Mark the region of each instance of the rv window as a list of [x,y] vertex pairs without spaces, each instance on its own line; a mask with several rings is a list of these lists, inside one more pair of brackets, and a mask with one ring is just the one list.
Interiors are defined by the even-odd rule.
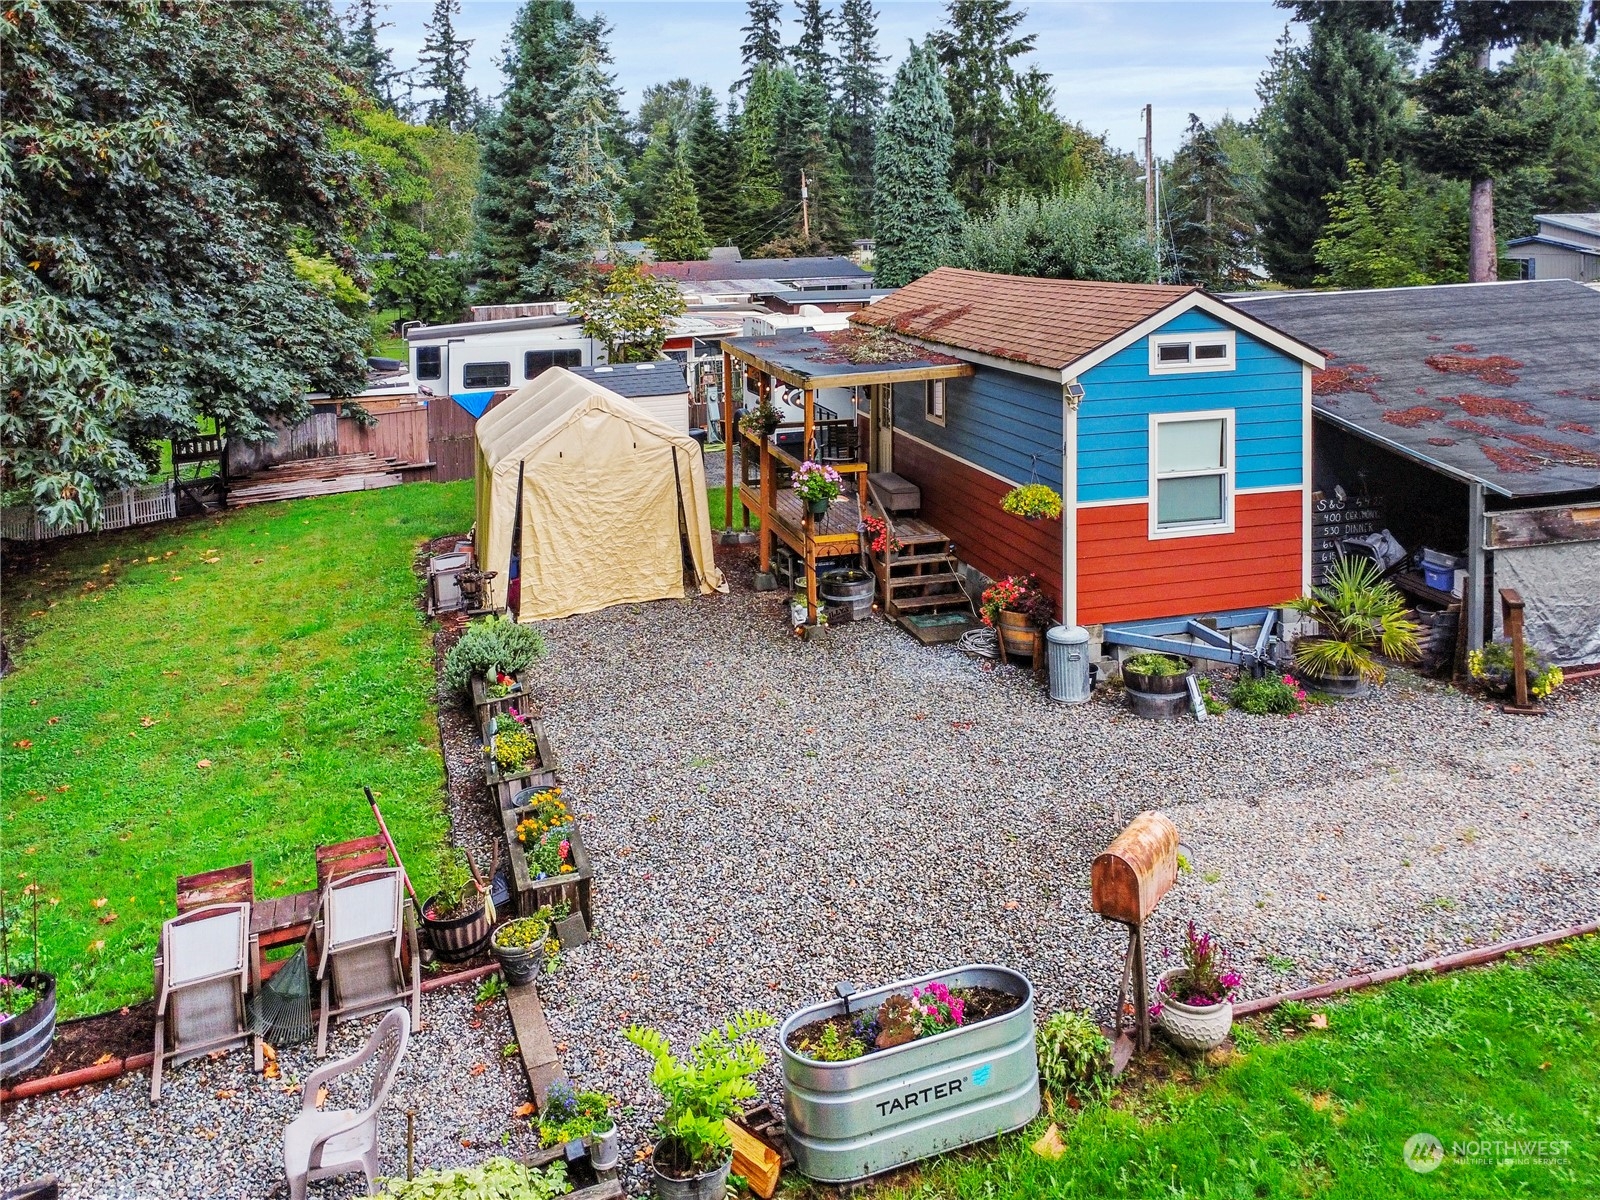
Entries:
[[468,389],[487,389],[508,387],[510,382],[510,365],[507,361],[496,363],[467,363],[463,369],[463,388]]
[[420,380],[435,380],[440,378],[442,373],[442,348],[437,346],[424,346],[416,348],[416,378]]
[[537,350],[524,352],[524,378],[530,380],[535,378],[551,367],[569,368],[581,365],[581,351],[573,349]]

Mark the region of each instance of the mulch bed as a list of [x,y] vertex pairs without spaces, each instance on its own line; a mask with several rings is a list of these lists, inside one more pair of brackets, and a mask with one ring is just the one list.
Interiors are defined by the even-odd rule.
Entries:
[[18,1084],[152,1051],[156,1002],[152,999],[133,1006],[58,1023],[53,1045],[45,1057],[33,1070],[6,1080],[7,1088]]

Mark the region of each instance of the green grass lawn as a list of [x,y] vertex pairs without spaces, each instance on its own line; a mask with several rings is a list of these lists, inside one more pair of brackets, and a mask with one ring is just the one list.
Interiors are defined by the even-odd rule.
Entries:
[[[710,487],[708,491],[710,525],[714,535],[722,531],[725,511],[725,491],[723,487]],[[752,512],[749,516],[749,529],[759,529],[759,521]],[[739,506],[736,495],[735,514],[735,522],[739,519]]]
[[151,961],[161,922],[172,914],[174,877],[254,859],[259,896],[313,886],[315,845],[376,832],[361,787],[373,786],[417,887],[427,888],[447,834],[429,629],[418,608],[412,554],[423,539],[468,528],[472,518],[471,482],[440,485],[421,484],[244,509],[228,515],[64,541],[48,548],[36,568],[8,566],[3,613],[17,668],[0,685],[4,762],[0,793],[5,829],[0,864],[9,901],[35,879],[45,900],[40,916],[44,965],[59,975],[66,1014],[97,1011],[145,998],[152,990]]
[[[988,1200],[993,1197],[1299,1198],[1484,1197],[1521,1196],[1591,1200],[1600,1195],[1600,938],[1591,937],[1564,950],[1520,958],[1514,964],[1392,986],[1325,1007],[1328,1029],[1275,1035],[1269,1022],[1251,1023],[1242,1035],[1243,1057],[1202,1077],[1126,1089],[1114,1103],[1058,1115],[1067,1154],[1054,1162],[1030,1150],[1044,1123],[983,1152],[947,1158],[877,1190],[874,1200]],[[1446,1158],[1432,1173],[1416,1173],[1403,1162],[1402,1147],[1414,1134],[1426,1132],[1441,1140]]]

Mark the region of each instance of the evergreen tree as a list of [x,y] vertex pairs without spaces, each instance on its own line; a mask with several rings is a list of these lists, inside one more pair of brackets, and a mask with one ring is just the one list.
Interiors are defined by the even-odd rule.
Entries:
[[736,233],[735,183],[738,173],[733,141],[720,119],[717,103],[708,89],[697,102],[689,126],[685,158],[699,201],[699,213],[712,244],[723,245],[731,243]]
[[784,62],[784,52],[782,30],[782,0],[747,0],[748,24],[740,28],[745,37],[741,47],[741,57],[745,70],[738,82],[738,86],[748,85],[757,69],[763,67],[776,67]]
[[[775,237],[786,233],[785,246],[793,254],[815,254],[848,249],[852,238],[851,207],[837,149],[829,134],[831,108],[827,91],[819,76],[813,74],[797,77],[791,72],[783,73],[775,148],[785,201],[796,213],[787,230],[776,231]],[[802,181],[807,194],[802,211]],[[809,217],[809,239],[803,234]]]
[[[1497,276],[1494,189],[1495,177],[1529,163],[1546,151],[1553,121],[1523,110],[1512,67],[1493,68],[1493,50],[1544,42],[1569,44],[1580,34],[1583,6],[1580,0],[1397,0],[1380,4],[1345,5],[1326,0],[1283,0],[1302,18],[1323,21],[1333,14],[1371,29],[1391,31],[1414,46],[1436,41],[1438,47],[1434,59],[1412,90],[1423,108],[1414,145],[1421,158],[1442,175],[1467,182],[1471,187],[1469,277],[1474,282],[1492,280]],[[1593,36],[1592,18],[1585,35]]]
[[1516,197],[1496,194],[1497,222],[1503,236],[1512,237],[1533,233],[1533,223],[1528,219],[1519,224],[1501,217],[1508,201],[1519,204],[1529,214],[1540,212],[1600,212],[1600,52],[1578,47],[1542,46],[1521,46],[1512,63],[1532,107],[1553,114],[1549,156],[1519,182]]
[[1314,22],[1309,42],[1285,67],[1264,132],[1269,161],[1263,180],[1260,248],[1265,263],[1275,280],[1291,286],[1310,286],[1317,272],[1314,250],[1327,216],[1326,196],[1338,190],[1351,160],[1360,160],[1372,168],[1397,153],[1402,130],[1403,97],[1396,58],[1380,39],[1337,11]]
[[934,35],[932,40],[945,73],[945,88],[954,119],[955,140],[952,184],[958,199],[971,211],[981,208],[1002,167],[1000,159],[1007,125],[1007,92],[1016,75],[1011,60],[1034,49],[1035,35],[1015,35],[1027,12],[1013,9],[1010,0],[948,0],[947,9],[949,28]]
[[664,261],[679,261],[705,258],[709,251],[709,236],[701,218],[698,198],[693,177],[681,156],[665,176],[661,186],[650,243],[658,259]]
[[865,228],[872,205],[874,132],[881,110],[885,82],[879,65],[887,60],[877,52],[877,14],[870,0],[842,0],[836,30],[839,47],[838,70],[838,99],[835,129],[847,185],[856,201],[856,226]]
[[491,303],[511,302],[523,298],[522,271],[536,266],[547,241],[538,210],[536,186],[550,165],[552,136],[550,117],[559,97],[555,87],[565,60],[564,43],[575,13],[571,0],[528,0],[517,14],[509,38],[504,66],[508,79],[498,112],[486,125],[481,138],[481,175],[475,260],[480,300]]
[[551,116],[553,131],[551,160],[540,189],[538,211],[547,246],[537,263],[522,272],[522,286],[539,294],[563,295],[581,282],[599,254],[608,254],[615,240],[629,228],[622,195],[625,182],[610,141],[618,135],[622,119],[612,78],[603,71],[598,46],[586,38],[557,84],[558,105]]
[[788,67],[758,64],[750,77],[743,110],[738,119],[736,136],[738,169],[735,193],[737,198],[736,223],[737,244],[747,252],[787,230],[787,219],[798,206],[785,203],[777,156],[779,109],[785,88],[794,76]]
[[398,76],[393,66],[391,51],[379,44],[378,33],[390,25],[378,19],[378,0],[354,0],[345,15],[350,27],[342,42],[346,60],[359,78],[359,85],[366,95],[393,111],[397,109],[392,85]]
[[1014,76],[1007,90],[1006,118],[996,157],[1001,166],[993,181],[996,190],[1004,192],[1029,192],[1042,195],[1057,191],[1072,177],[1071,156],[1077,142],[1055,110],[1053,90],[1049,75],[1036,66],[1025,73]]
[[630,173],[632,181],[629,197],[630,207],[634,215],[636,228],[646,235],[654,232],[655,215],[662,198],[666,178],[680,159],[683,149],[680,136],[666,117],[656,120],[649,139]]
[[881,287],[901,287],[948,261],[961,214],[949,184],[953,150],[953,116],[932,48],[913,45],[895,77],[876,136],[873,226],[876,240],[875,281]]
[[1184,141],[1166,173],[1168,221],[1176,271],[1174,282],[1195,284],[1215,290],[1239,287],[1247,281],[1253,229],[1246,198],[1217,137],[1195,114],[1191,114]]
[[792,49],[791,59],[798,73],[804,76],[813,76],[822,82],[825,89],[831,92],[837,61],[827,46],[834,27],[834,20],[828,10],[823,7],[822,0],[795,0],[801,14],[798,20],[801,30],[800,37]]
[[714,96],[710,88],[704,85],[696,85],[685,76],[664,83],[647,85],[643,91],[635,122],[635,130],[648,142],[660,123],[665,122],[675,139],[680,142],[686,139],[695,112],[702,100]]
[[418,59],[424,70],[422,84],[436,95],[424,106],[427,124],[462,133],[476,123],[479,106],[477,95],[466,83],[467,54],[474,41],[457,38],[453,26],[454,18],[460,14],[460,0],[436,0],[432,16],[425,28],[426,37]]

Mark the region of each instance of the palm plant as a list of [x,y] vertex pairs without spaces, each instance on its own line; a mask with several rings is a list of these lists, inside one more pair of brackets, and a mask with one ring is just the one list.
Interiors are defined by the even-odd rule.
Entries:
[[1331,566],[1322,585],[1290,603],[1287,607],[1314,620],[1320,628],[1319,635],[1299,638],[1294,647],[1295,664],[1311,675],[1322,677],[1359,675],[1368,681],[1381,682],[1385,672],[1377,660],[1379,654],[1394,661],[1412,661],[1420,656],[1418,637],[1421,627],[1406,616],[1407,604],[1400,592],[1383,577],[1378,565],[1369,559],[1344,555]]
[[738,1114],[740,1102],[755,1097],[757,1090],[751,1078],[767,1061],[766,1052],[750,1038],[757,1032],[776,1023],[772,1015],[752,1009],[736,1016],[721,1028],[705,1032],[687,1060],[676,1057],[665,1035],[654,1029],[634,1024],[624,1031],[625,1038],[654,1059],[651,1079],[667,1105],[657,1126],[672,1168],[703,1173],[717,1167],[732,1152],[731,1136],[722,1122]]

